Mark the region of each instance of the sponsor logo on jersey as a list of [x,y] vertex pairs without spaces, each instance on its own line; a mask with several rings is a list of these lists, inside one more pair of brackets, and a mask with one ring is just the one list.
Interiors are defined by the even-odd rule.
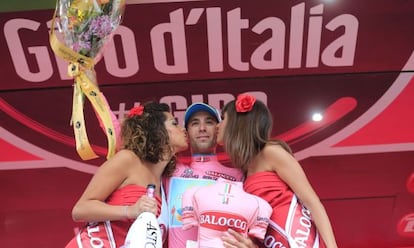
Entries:
[[201,228],[203,227],[219,231],[226,231],[229,227],[240,233],[246,232],[247,228],[247,220],[243,216],[234,214],[225,213],[214,211],[210,212],[205,212],[200,215],[199,219]]

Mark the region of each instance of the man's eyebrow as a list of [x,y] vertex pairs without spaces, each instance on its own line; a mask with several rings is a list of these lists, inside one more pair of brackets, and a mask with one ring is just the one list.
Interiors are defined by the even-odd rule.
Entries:
[[212,120],[216,121],[216,118],[212,116],[209,116],[205,119]]
[[192,120],[191,118],[189,122],[200,121],[200,119],[198,118],[192,118]]

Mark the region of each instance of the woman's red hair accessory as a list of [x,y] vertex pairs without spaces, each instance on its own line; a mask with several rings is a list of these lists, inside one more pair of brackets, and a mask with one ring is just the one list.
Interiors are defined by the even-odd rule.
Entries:
[[130,118],[135,116],[139,116],[143,114],[144,110],[144,106],[140,105],[133,107],[130,111],[129,110],[128,117],[130,117]]
[[240,94],[237,98],[236,102],[235,103],[235,107],[237,112],[242,113],[251,111],[256,101],[255,97],[252,96],[247,94]]

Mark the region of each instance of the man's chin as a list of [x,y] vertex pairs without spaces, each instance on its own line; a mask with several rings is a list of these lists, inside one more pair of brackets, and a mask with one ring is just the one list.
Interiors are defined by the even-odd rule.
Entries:
[[192,149],[195,151],[199,151],[196,153],[212,153],[213,150],[214,152],[215,145],[214,145],[210,143],[206,144],[208,143],[201,143],[203,144],[197,143],[195,147],[197,149]]

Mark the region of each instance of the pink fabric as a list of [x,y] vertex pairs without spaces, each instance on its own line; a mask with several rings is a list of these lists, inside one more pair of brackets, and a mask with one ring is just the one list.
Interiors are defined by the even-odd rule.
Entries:
[[254,195],[245,192],[241,182],[234,182],[218,178],[217,183],[207,186],[191,188],[184,193],[182,202],[183,206],[183,229],[188,229],[198,225],[198,243],[199,247],[223,247],[221,238],[228,229],[230,228],[246,236],[248,235],[262,240],[264,239],[272,209],[270,205],[262,199]]
[[289,243],[295,243],[298,247],[311,248],[323,247],[319,243],[319,237],[315,225],[311,219],[310,212],[297,199],[294,193],[285,182],[283,182],[277,174],[273,172],[259,172],[247,177],[244,183],[244,188],[246,192],[256,195],[267,201],[272,206],[273,210],[266,236],[264,242],[260,247],[290,247]]
[[[97,245],[102,244],[106,245],[102,247],[120,247],[124,242],[127,233],[134,220],[126,220],[128,219],[120,221],[111,221],[92,223],[88,223],[85,227],[81,229],[81,232],[70,241],[66,246],[67,248],[80,247],[92,247],[88,244],[92,242]],[[125,206],[134,204],[141,196],[146,194],[146,188],[141,186],[133,185],[127,185],[112,193],[112,195],[108,198],[106,202],[111,205],[120,205]],[[161,201],[160,197],[156,196],[158,208],[158,216],[161,209]],[[80,241],[82,245],[79,244]]]
[[187,240],[197,241],[197,236],[198,228],[196,227],[186,230],[182,230],[182,201],[181,203],[182,194],[189,188],[202,185],[211,184],[219,178],[222,178],[233,181],[242,181],[243,176],[240,170],[234,168],[226,167],[219,163],[215,155],[205,156],[200,156],[194,155],[192,158],[192,162],[190,165],[178,164],[176,170],[171,178],[167,179],[166,186],[166,192],[168,197],[169,219],[169,232],[168,243],[170,248],[185,248]]

